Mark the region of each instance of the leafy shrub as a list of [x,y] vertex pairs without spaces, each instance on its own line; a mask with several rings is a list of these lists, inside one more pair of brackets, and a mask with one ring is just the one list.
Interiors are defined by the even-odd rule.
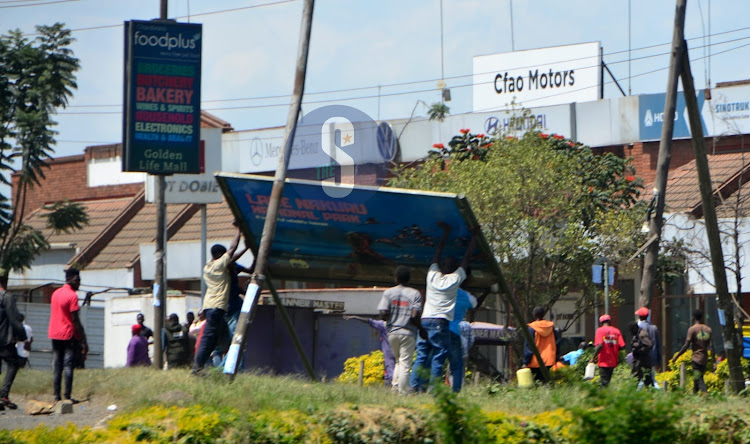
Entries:
[[230,410],[214,411],[199,404],[189,408],[154,406],[138,410],[134,412],[117,416],[109,423],[109,428],[130,433],[136,441],[149,441],[168,442],[176,439],[182,442],[195,444],[202,443],[212,443],[221,437],[226,427],[237,420],[237,412]]
[[435,410],[433,418],[433,424],[442,437],[442,442],[448,444],[474,443],[478,444],[491,442],[486,423],[486,419],[479,406],[473,404],[464,398],[459,398],[449,387],[437,383],[433,388],[436,397]]
[[425,418],[416,412],[401,408],[390,409],[376,406],[349,406],[326,415],[321,421],[325,424],[329,439],[336,443],[353,444],[376,443],[437,443],[437,437]]
[[746,443],[750,442],[750,421],[739,417],[736,413],[726,412],[719,413],[706,410],[696,412],[688,417],[682,422],[681,427],[682,442],[686,444],[710,444],[708,443],[735,444]]
[[576,443],[612,443],[635,442],[681,442],[677,422],[681,415],[680,409],[676,408],[677,400],[674,396],[645,390],[635,391],[632,387],[600,389],[593,387],[587,390],[585,405],[568,407],[575,419],[572,430]]
[[229,434],[227,441],[235,444],[266,443],[282,444],[293,443],[316,443],[325,444],[334,442],[327,435],[325,427],[310,416],[297,410],[281,411],[272,411],[254,412],[247,416],[248,422],[240,424]]
[[344,364],[344,372],[339,376],[338,381],[346,383],[357,383],[359,376],[360,361],[364,360],[365,364],[364,370],[363,381],[363,386],[370,386],[384,383],[385,370],[383,354],[381,350],[377,350],[365,355],[358,357],[353,357],[346,360]]

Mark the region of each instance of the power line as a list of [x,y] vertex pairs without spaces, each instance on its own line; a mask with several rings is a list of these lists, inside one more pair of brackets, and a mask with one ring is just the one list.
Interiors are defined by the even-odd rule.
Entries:
[[[356,91],[412,85],[423,83],[433,83],[440,79],[427,79],[368,86],[346,88],[331,90],[309,92],[304,95],[308,96]],[[202,100],[202,103],[232,102],[243,101],[251,101],[289,98],[289,95],[271,95],[254,97]],[[68,109],[79,108],[92,108],[121,107],[123,104],[115,104],[105,105],[70,105]],[[361,98],[369,98],[432,91],[431,87],[425,90],[408,91],[397,93],[388,93],[371,96],[365,96]],[[450,76],[444,79],[453,80],[494,73],[492,72],[476,73]],[[629,59],[632,61],[637,61],[666,55],[670,52],[661,52]],[[713,43],[712,47],[750,39],[750,35],[734,39]],[[593,57],[581,57],[579,58],[554,61],[549,63],[567,63],[580,60],[590,59]],[[268,106],[272,107],[283,106],[281,103],[271,105],[249,105],[243,108],[252,108]],[[532,65],[508,68],[509,71],[534,67]],[[619,60],[607,63],[611,66],[627,62],[629,60]],[[333,99],[314,102],[309,101],[304,103],[321,103],[335,101]],[[239,107],[232,108],[214,108],[212,110],[243,109]],[[91,114],[82,112],[64,112],[63,114]],[[118,114],[114,111],[103,112],[92,114]],[[599,65],[579,67],[578,69],[590,69]],[[653,45],[645,48],[652,48],[664,45]],[[339,100],[353,100],[357,98],[345,98]],[[691,49],[702,49],[702,45]],[[458,88],[462,86],[451,85],[452,88]],[[631,79],[638,76],[630,76],[625,79]],[[636,48],[637,52],[644,48]],[[609,53],[616,54],[621,52]]]
[[16,5],[12,5],[0,6],[0,9],[18,8],[25,7],[40,6],[44,6],[54,4],[73,2],[77,2],[79,0],[55,0],[51,1],[38,3],[29,3]]
[[[404,95],[425,93],[434,91],[434,87],[428,87],[430,88],[405,91],[359,96],[316,100],[304,101],[303,103],[307,105],[349,101],[374,99],[380,97],[391,97]],[[289,106],[287,102],[279,103],[252,105],[246,105],[230,107],[201,108],[206,111],[226,111],[248,109],[257,109],[281,107]],[[60,112],[59,115],[120,115],[122,111],[91,111],[77,112],[73,111],[71,112]],[[557,93],[546,95],[545,98],[568,94],[592,88],[597,86],[588,86],[577,89],[571,89]],[[660,67],[655,69],[630,76],[630,79],[644,76],[668,69],[668,67]],[[750,43],[746,44],[715,53],[711,56],[714,56],[746,47],[750,45]],[[456,89],[476,86],[474,82],[465,84],[451,85],[451,88]],[[537,99],[528,99],[523,103],[529,103],[543,98]],[[613,84],[615,81],[605,81],[605,85]],[[692,60],[695,61],[701,60],[705,57],[698,57]],[[589,66],[582,69],[592,68],[597,66]],[[493,82],[481,82],[485,85]],[[100,105],[103,106],[120,106],[118,105]],[[280,96],[281,99],[289,96]],[[421,83],[428,82],[423,80]],[[316,94],[322,94],[322,92]]]

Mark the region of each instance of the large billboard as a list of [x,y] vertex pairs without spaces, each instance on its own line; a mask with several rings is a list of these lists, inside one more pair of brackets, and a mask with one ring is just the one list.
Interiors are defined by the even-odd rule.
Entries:
[[489,55],[475,56],[473,60],[473,111],[478,112],[509,108],[512,102],[526,108],[599,100],[601,80],[601,55],[599,41],[580,44],[545,48]]
[[[453,194],[370,187],[355,185],[346,198],[333,198],[325,183],[301,180],[287,180],[280,206],[276,231],[269,258],[269,272],[272,278],[302,281],[318,281],[358,285],[393,285],[395,268],[401,264],[412,268],[411,285],[424,286],[426,274],[443,231],[437,222],[444,222],[452,227],[443,255],[462,258],[470,239],[469,225],[477,224],[466,197]],[[261,176],[234,174],[217,174],[216,178],[229,204],[256,247],[260,241],[274,179]],[[486,288],[499,281],[499,269],[483,237],[471,257],[472,276],[468,284],[472,288]]]
[[200,98],[202,25],[160,21],[125,21],[125,33],[123,155],[123,172],[146,172],[152,174],[200,173]]

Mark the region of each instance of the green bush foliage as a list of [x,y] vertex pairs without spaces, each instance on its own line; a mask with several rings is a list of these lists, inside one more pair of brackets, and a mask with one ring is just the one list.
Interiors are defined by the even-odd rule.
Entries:
[[659,443],[680,442],[680,432],[677,425],[681,415],[680,409],[676,408],[677,400],[674,395],[646,390],[637,391],[630,388],[613,388],[601,389],[592,387],[586,391],[586,405],[569,407],[574,419],[573,432],[576,443],[597,443],[652,442]]

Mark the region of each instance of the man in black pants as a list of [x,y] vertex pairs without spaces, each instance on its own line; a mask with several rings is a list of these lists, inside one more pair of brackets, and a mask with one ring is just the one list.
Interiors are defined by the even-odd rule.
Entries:
[[51,297],[51,309],[48,336],[52,341],[53,353],[53,384],[55,401],[61,401],[61,381],[64,369],[65,385],[64,399],[73,401],[71,397],[73,378],[75,347],[80,342],[82,357],[84,361],[88,350],[85,331],[80,321],[77,291],[80,285],[80,279],[79,270],[72,268],[65,270],[66,284],[54,292]]
[[0,410],[5,410],[5,408],[16,409],[17,405],[9,400],[8,396],[21,362],[21,358],[17,355],[16,342],[27,340],[25,330],[20,320],[17,310],[15,297],[4,289],[4,285],[0,284],[0,358],[6,362],[7,366],[6,375],[0,393]]

